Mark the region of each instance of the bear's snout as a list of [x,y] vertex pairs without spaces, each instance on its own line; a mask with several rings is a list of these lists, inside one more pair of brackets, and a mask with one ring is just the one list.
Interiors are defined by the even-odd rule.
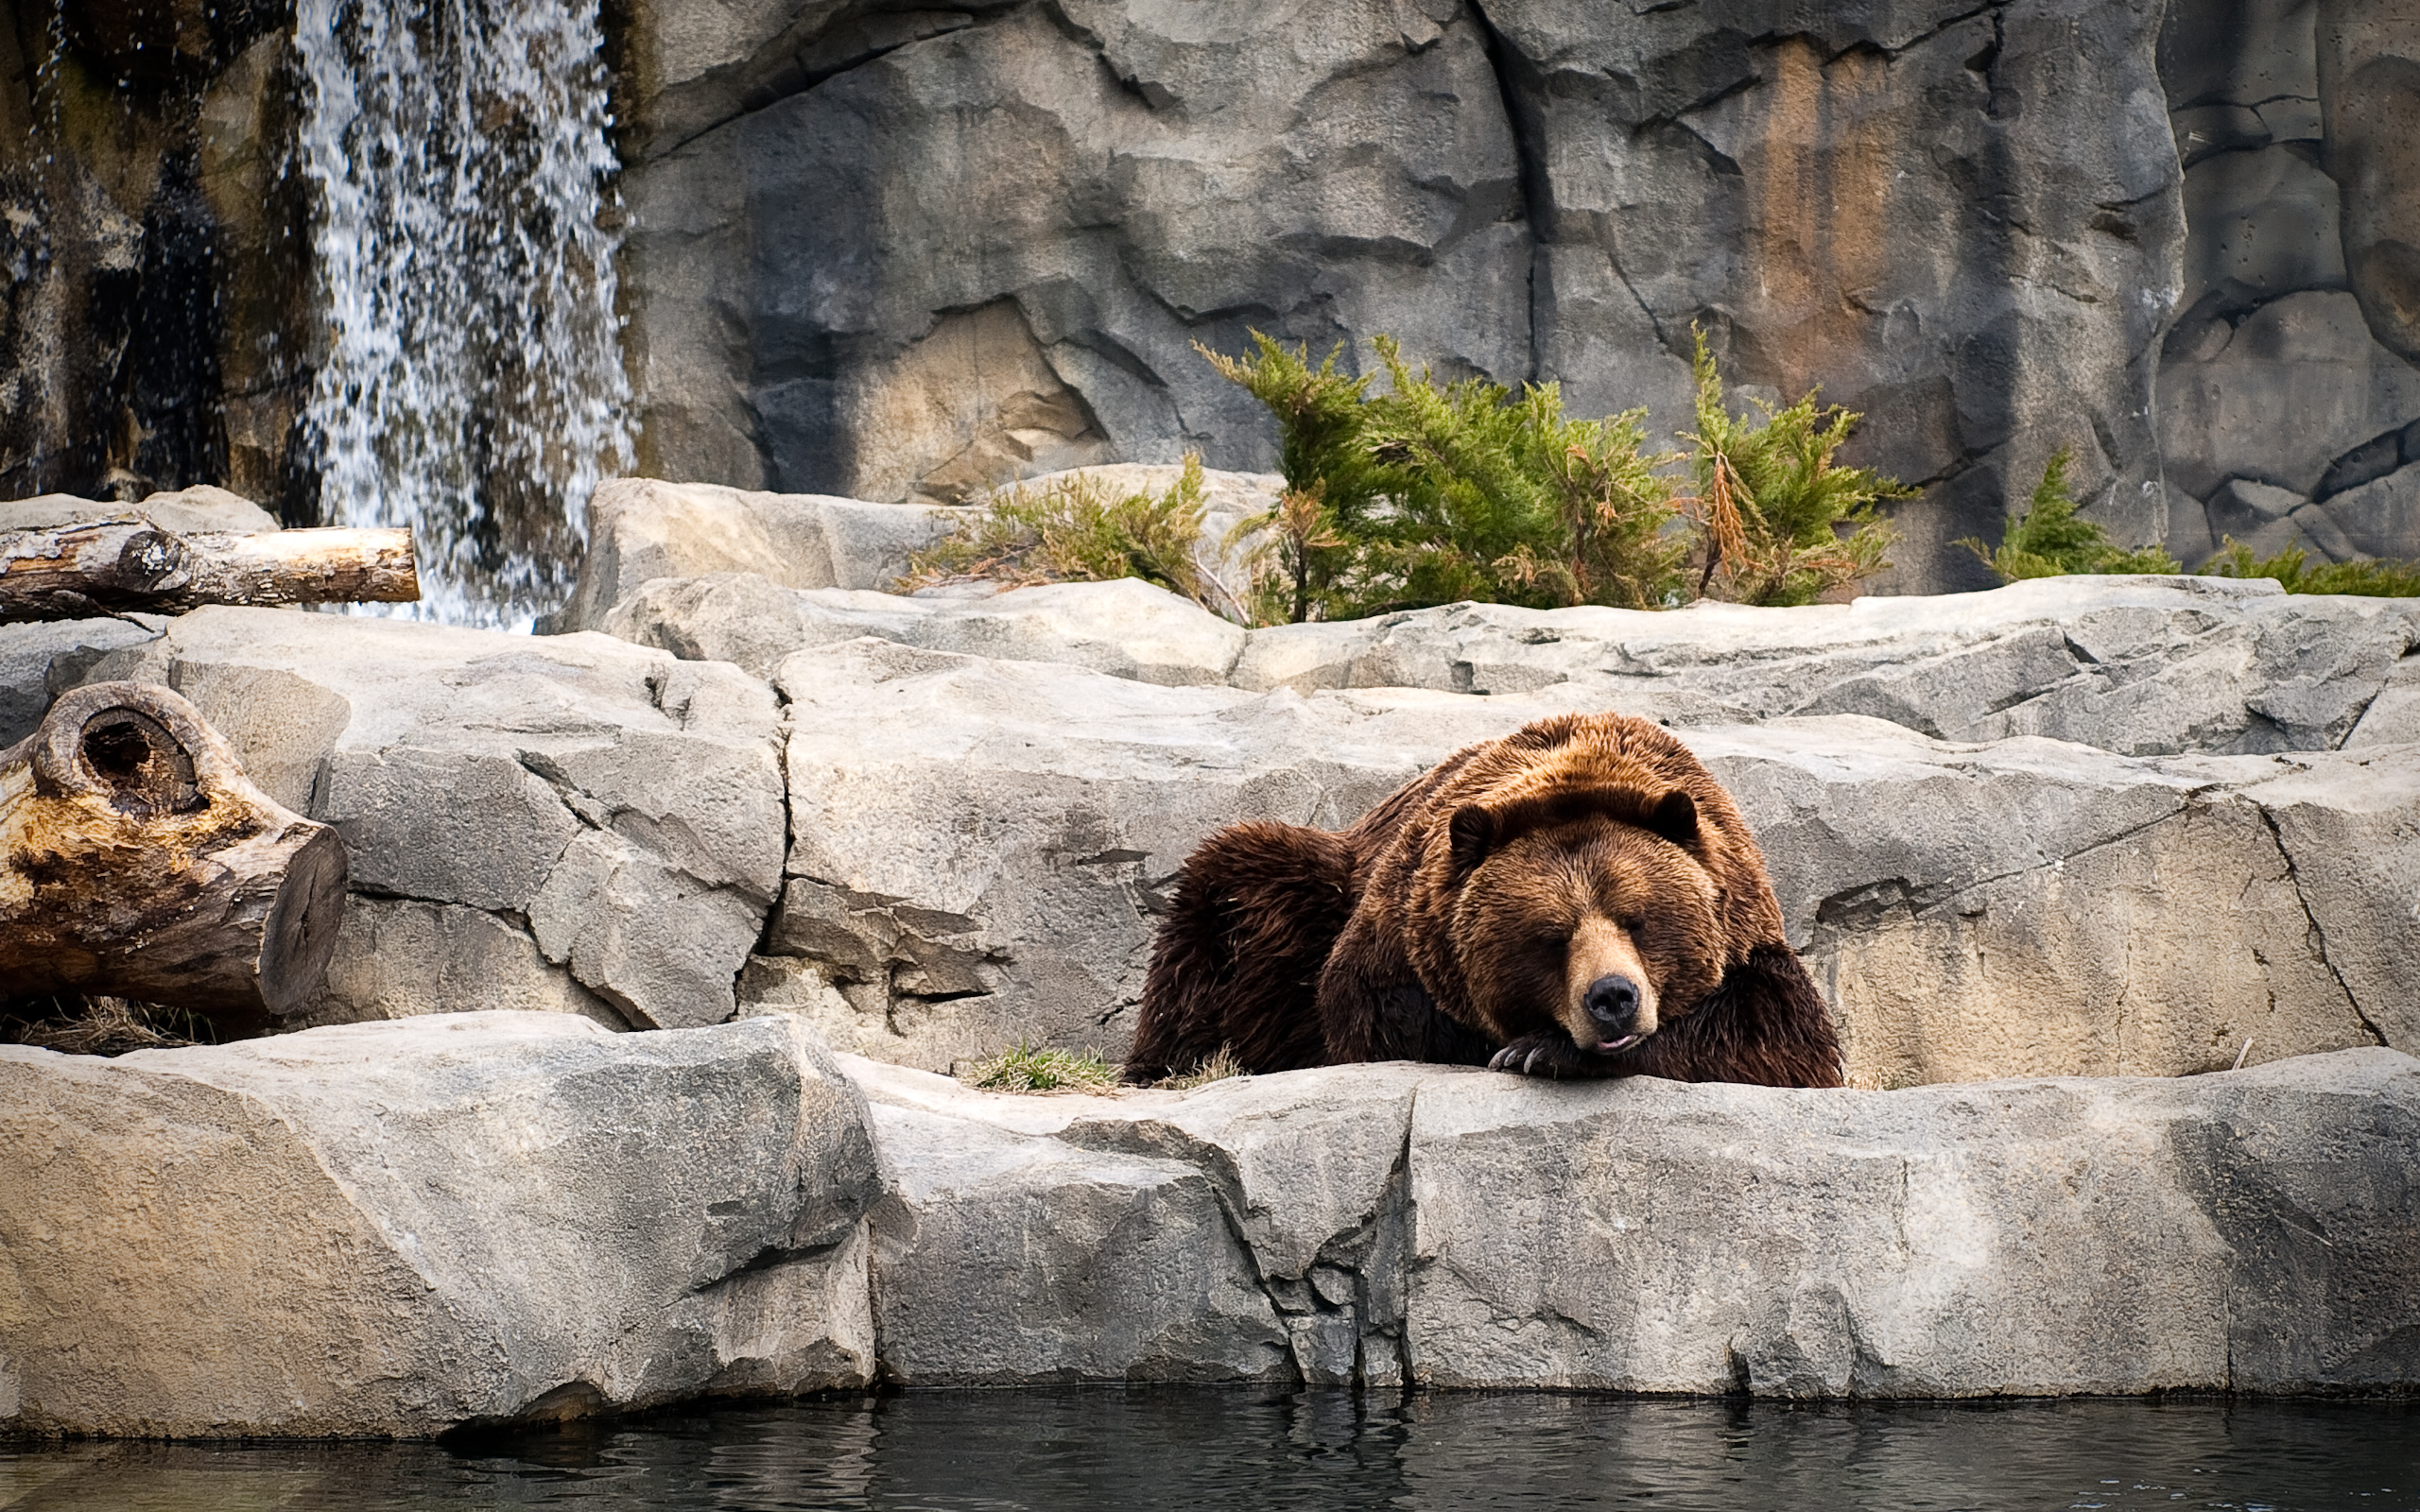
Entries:
[[1608,1038],[1616,1038],[1632,1033],[1635,1029],[1641,1000],[1639,986],[1627,975],[1606,974],[1591,983],[1584,996],[1584,1005],[1591,1019],[1605,1031]]
[[1559,1017],[1578,1048],[1598,1053],[1614,1053],[1631,1048],[1657,1031],[1657,997],[1645,964],[1628,934],[1611,919],[1597,915],[1583,920],[1570,941],[1566,962],[1566,995]]

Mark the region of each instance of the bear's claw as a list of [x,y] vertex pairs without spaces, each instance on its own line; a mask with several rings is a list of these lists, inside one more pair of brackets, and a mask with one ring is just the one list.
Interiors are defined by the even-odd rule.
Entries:
[[1557,1078],[1584,1072],[1581,1054],[1568,1039],[1561,1035],[1541,1034],[1522,1037],[1504,1046],[1488,1062],[1489,1069],[1508,1072],[1518,1074]]

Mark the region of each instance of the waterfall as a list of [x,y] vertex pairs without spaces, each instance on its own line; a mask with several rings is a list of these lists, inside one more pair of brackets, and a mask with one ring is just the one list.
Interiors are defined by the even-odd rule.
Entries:
[[296,38],[303,86],[299,158],[318,198],[314,254],[326,346],[304,419],[320,476],[321,517],[330,524],[408,525],[416,531],[430,617],[463,623],[521,624],[563,599],[584,538],[583,507],[597,481],[629,463],[628,385],[621,364],[614,258],[619,234],[600,215],[614,166],[596,0],[299,0]]

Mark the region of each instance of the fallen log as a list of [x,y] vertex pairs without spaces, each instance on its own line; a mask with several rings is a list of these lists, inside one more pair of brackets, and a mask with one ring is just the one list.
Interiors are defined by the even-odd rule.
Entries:
[[226,744],[183,697],[162,686],[111,681],[62,695],[32,735],[0,753],[0,998],[68,992],[112,995],[186,1008],[208,1017],[224,1037],[256,1032],[315,993],[324,981],[344,903],[349,867],[336,832],[285,809],[252,784]]
[[75,618],[131,610],[169,613],[214,604],[270,606],[333,602],[410,602],[420,597],[411,534],[404,529],[306,529],[248,535],[217,532],[177,534],[137,518],[123,518],[35,530],[0,533],[0,624]]

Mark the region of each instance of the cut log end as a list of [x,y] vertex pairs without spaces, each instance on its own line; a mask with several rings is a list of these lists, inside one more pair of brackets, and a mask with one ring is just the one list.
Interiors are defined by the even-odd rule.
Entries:
[[109,682],[62,696],[32,737],[0,756],[0,997],[65,991],[119,996],[205,1013],[223,1036],[257,1032],[305,1003],[323,984],[342,915],[349,868],[336,832],[283,809],[250,782],[225,743],[183,698],[164,687]]
[[286,863],[283,880],[264,921],[256,978],[264,1007],[272,1016],[283,1017],[301,1007],[322,988],[337,946],[347,893],[350,868],[344,847],[334,830],[317,825]]

